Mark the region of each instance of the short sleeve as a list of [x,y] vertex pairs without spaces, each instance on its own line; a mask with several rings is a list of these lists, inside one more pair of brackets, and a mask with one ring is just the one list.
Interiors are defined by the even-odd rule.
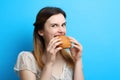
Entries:
[[37,68],[35,59],[32,53],[31,52],[27,52],[23,51],[19,53],[21,54],[18,55],[17,61],[14,67],[14,71],[18,73],[20,70],[28,70],[36,74],[37,74]]

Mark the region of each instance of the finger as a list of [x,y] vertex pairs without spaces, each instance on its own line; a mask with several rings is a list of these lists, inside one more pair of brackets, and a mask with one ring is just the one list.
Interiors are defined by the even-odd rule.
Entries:
[[[48,45],[49,46],[49,48],[53,48],[54,45],[55,45],[55,43],[60,42],[61,39],[60,38],[57,38],[57,37],[52,39],[52,38]],[[56,44],[56,45],[58,45]],[[58,43],[59,44],[59,43]],[[55,47],[54,48],[55,48]]]
[[69,37],[69,38],[72,43],[72,44],[79,45],[81,48],[82,46],[78,41],[71,37]]
[[52,54],[57,55],[55,54],[63,48],[58,46],[61,44],[62,44],[62,42],[58,42],[54,44],[52,48],[52,50],[55,52]]
[[55,53],[56,53],[61,50],[62,50],[62,47],[58,47],[55,49]]
[[63,43],[63,42],[60,41],[60,42],[53,43],[53,44],[52,48],[56,49],[59,45]]
[[[56,50],[55,52],[56,48],[57,47],[61,44],[63,43],[59,41],[61,41],[61,39],[57,38],[53,38],[55,39],[52,39],[48,46],[47,51],[54,55],[56,54]],[[61,48],[60,47],[60,49],[61,49]],[[59,50],[59,49],[58,48],[58,50]]]
[[57,37],[55,37],[51,39],[49,43],[50,44],[51,44],[57,41],[58,40],[60,39]]
[[72,44],[73,48],[76,48],[82,52],[82,46],[77,46],[79,45]]
[[70,41],[71,42],[75,44],[79,44],[78,41],[71,37],[69,37]]
[[71,51],[72,56],[75,56],[74,49],[75,48],[70,48],[70,53]]

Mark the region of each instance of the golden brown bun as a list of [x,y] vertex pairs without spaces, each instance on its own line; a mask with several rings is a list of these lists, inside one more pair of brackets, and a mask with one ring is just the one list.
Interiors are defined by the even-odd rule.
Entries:
[[66,36],[58,36],[61,38],[62,44],[59,46],[62,47],[63,49],[70,48],[71,47],[71,43],[68,37]]

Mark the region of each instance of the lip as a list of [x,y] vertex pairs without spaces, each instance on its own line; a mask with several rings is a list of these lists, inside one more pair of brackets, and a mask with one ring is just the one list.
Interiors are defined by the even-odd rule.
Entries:
[[54,35],[54,37],[61,36],[65,36],[63,35]]

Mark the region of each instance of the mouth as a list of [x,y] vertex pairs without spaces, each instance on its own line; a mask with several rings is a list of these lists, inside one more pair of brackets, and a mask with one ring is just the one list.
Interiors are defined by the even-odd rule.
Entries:
[[54,37],[61,36],[66,36],[64,35],[54,35]]

